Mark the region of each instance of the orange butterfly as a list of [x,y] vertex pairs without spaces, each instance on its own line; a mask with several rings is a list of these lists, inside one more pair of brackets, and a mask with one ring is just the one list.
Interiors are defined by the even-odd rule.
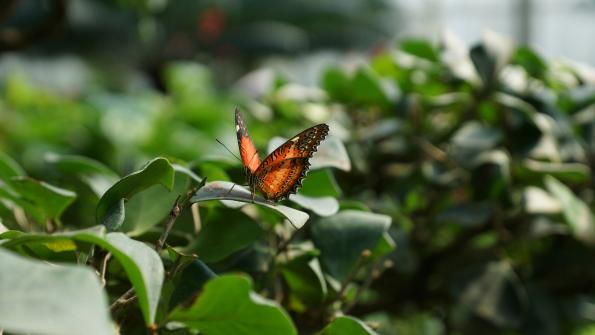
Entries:
[[243,119],[237,107],[235,113],[236,130],[240,154],[253,200],[257,189],[262,193],[265,199],[275,201],[288,197],[298,189],[310,166],[309,160],[316,151],[320,143],[328,134],[329,126],[325,124],[319,124],[305,130],[290,139],[276,149],[261,162],[256,149],[249,136]]

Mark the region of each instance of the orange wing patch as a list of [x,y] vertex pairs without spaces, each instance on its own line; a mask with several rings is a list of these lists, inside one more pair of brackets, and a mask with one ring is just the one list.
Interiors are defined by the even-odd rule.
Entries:
[[309,167],[309,164],[306,158],[289,158],[281,161],[261,171],[257,176],[256,181],[258,189],[261,191],[266,199],[277,200],[297,191]]
[[253,143],[248,134],[245,124],[241,115],[238,108],[236,108],[235,113],[236,132],[240,154],[244,167],[253,174],[257,170],[261,163],[256,148]]

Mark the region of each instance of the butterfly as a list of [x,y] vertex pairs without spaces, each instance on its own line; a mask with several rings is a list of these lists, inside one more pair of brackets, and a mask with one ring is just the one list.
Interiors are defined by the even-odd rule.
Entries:
[[235,116],[236,132],[241,159],[245,169],[246,177],[253,200],[257,189],[261,192],[266,200],[276,201],[286,198],[291,194],[296,193],[308,171],[310,165],[309,160],[316,151],[321,141],[325,139],[329,131],[329,126],[325,124],[318,124],[303,131],[291,138],[272,152],[261,162],[256,149],[248,134],[245,123],[238,108],[235,109]]

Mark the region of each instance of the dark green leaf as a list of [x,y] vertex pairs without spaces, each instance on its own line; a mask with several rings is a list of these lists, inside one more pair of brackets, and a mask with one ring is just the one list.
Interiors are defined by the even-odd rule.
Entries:
[[518,278],[509,264],[503,261],[489,263],[479,268],[474,268],[468,273],[466,278],[457,278],[455,282],[455,290],[459,303],[455,322],[465,324],[473,314],[480,317],[499,327],[508,328],[517,328],[523,320],[523,312],[527,306],[526,294]]
[[291,292],[294,297],[307,305],[320,305],[324,300],[327,293],[327,287],[318,259],[308,254],[304,254],[293,259],[281,267],[281,272]]
[[237,210],[224,208],[215,208],[210,210],[202,221],[202,228],[197,237],[195,247],[192,249],[199,255],[200,259],[206,262],[213,262],[218,261],[252,243],[261,237],[263,232],[258,223],[242,212]]
[[373,250],[389,227],[392,219],[388,216],[366,212],[347,210],[326,218],[322,218],[313,224],[311,228],[313,240],[316,246],[321,252],[321,260],[325,270],[337,279],[342,280],[352,272],[364,250]]

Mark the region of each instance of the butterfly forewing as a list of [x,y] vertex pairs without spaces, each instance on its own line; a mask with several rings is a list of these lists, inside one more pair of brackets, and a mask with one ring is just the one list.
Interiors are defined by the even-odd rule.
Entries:
[[320,124],[307,129],[296,135],[283,144],[266,157],[257,169],[255,179],[258,187],[267,199],[277,200],[297,191],[309,168],[309,159],[316,151],[318,146],[328,133],[329,127],[325,124]]
[[258,153],[252,141],[249,136],[243,119],[240,113],[238,108],[236,108],[235,113],[236,132],[241,159],[244,166],[249,172],[253,173],[257,170],[260,165],[260,158],[258,157]]

